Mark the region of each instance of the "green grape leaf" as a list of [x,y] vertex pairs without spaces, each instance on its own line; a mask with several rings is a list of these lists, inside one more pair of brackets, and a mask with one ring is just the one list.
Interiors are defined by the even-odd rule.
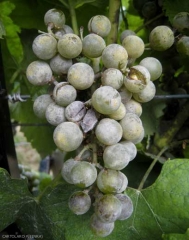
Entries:
[[178,234],[174,233],[168,234],[163,234],[162,239],[165,240],[188,240],[189,238],[189,230],[188,228],[185,234]]
[[12,19],[10,18],[10,14],[12,13],[15,8],[15,5],[12,3],[8,1],[4,1],[0,3],[0,7],[1,11],[0,14],[0,18],[4,26],[6,33],[6,40],[8,48],[11,54],[16,61],[16,62],[20,63],[22,61],[23,57],[23,50],[19,35],[19,34],[21,31],[20,27],[14,23]]
[[[129,188],[126,192],[132,199],[134,207],[133,215],[127,220],[123,221],[116,221],[113,233],[106,238],[109,240],[113,240],[117,239],[130,240],[148,239],[159,240],[163,234],[176,232],[177,233],[184,233],[189,225],[189,212],[185,210],[189,208],[188,193],[189,195],[188,184],[189,159],[176,159],[167,161],[164,165],[160,175],[153,185],[141,191],[135,189]],[[90,217],[93,212],[93,208],[87,214],[76,216],[68,209],[68,199],[72,192],[78,190],[72,185],[67,184],[59,177],[52,182],[50,186],[46,188],[44,192],[39,196],[38,201],[40,208],[43,212],[43,215],[47,217],[50,221],[49,232],[53,234],[53,240],[63,238],[67,240],[76,240],[80,239],[87,240],[98,240],[102,239],[93,235],[90,229]],[[42,230],[39,232],[42,234]]]
[[160,119],[160,118],[163,114],[163,110],[166,106],[165,102],[163,101],[159,101],[155,99],[152,100],[152,101],[145,103],[142,104],[142,107],[143,111],[141,116],[141,120],[142,120],[145,131],[145,135],[153,135],[157,130],[159,125]]
[[[70,211],[68,207],[68,199],[73,192],[79,190],[75,186],[65,183],[60,175],[50,183],[39,196],[35,200],[29,195],[23,180],[10,179],[5,170],[0,170],[0,176],[3,188],[0,189],[0,204],[1,216],[4,217],[8,209],[11,214],[6,221],[3,219],[0,223],[2,229],[15,220],[23,233],[43,235],[43,239],[50,240],[64,239],[67,240],[76,240],[80,239],[87,240],[99,240],[102,238],[94,236],[90,229],[90,217],[93,213],[93,206],[87,214],[77,216]],[[161,173],[155,182],[149,187],[140,191],[129,187],[126,192],[131,198],[133,202],[134,211],[131,217],[127,220],[115,222],[115,228],[112,234],[107,237],[108,240],[122,239],[125,240],[135,240],[148,239],[159,240],[163,234],[184,234],[189,225],[189,202],[188,197],[189,193],[188,184],[189,159],[175,159],[166,161],[163,167]]]
[[168,20],[172,23],[174,17],[177,13],[182,12],[189,12],[189,6],[188,1],[184,0],[164,0],[163,3],[163,11],[164,9],[166,16],[170,19]]
[[12,223],[14,223],[20,213],[20,211],[25,204],[29,204],[33,200],[32,196],[28,190],[27,184],[27,180],[15,179],[11,179],[8,173],[5,169],[0,168],[0,180],[1,184],[0,191],[0,231],[1,231]]

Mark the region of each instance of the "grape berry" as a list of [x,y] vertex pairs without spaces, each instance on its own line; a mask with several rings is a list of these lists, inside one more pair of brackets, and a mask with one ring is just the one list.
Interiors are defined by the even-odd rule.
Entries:
[[[52,94],[44,94],[36,98],[33,105],[34,113],[40,118],[45,118],[54,128],[53,138],[57,148],[68,153],[73,151],[74,156],[64,162],[61,172],[63,178],[68,184],[72,184],[80,189],[72,194],[68,201],[69,210],[78,215],[84,214],[94,205],[94,213],[91,217],[90,224],[92,232],[97,236],[104,237],[112,233],[115,221],[128,219],[133,214],[133,202],[126,193],[128,184],[127,176],[121,171],[137,156],[137,149],[136,144],[143,140],[145,131],[140,117],[142,113],[142,104],[153,99],[156,91],[154,81],[160,78],[162,71],[162,66],[158,59],[151,57],[144,58],[136,65],[135,61],[145,52],[145,45],[142,39],[131,30],[127,29],[121,34],[121,44],[113,43],[106,46],[105,38],[110,32],[111,24],[108,18],[101,15],[93,16],[88,23],[89,34],[84,37],[77,36],[69,26],[65,24],[65,15],[61,10],[51,9],[45,14],[44,21],[47,26],[47,33],[41,34],[34,39],[32,47],[34,54],[39,58],[27,66],[26,75],[28,80],[31,84],[39,86],[51,84],[53,88]],[[150,32],[149,45],[155,51],[165,51],[175,43],[174,32],[169,26],[157,26]],[[178,52],[188,54],[188,37],[183,37],[176,41]],[[178,14],[174,20],[174,27],[181,32],[185,27],[187,13],[182,13],[183,21]],[[147,9],[152,7],[155,15],[157,9],[151,3],[142,8],[142,13],[148,18]],[[98,71],[92,63],[101,58]],[[180,30],[177,24],[180,20],[183,26]],[[141,1],[133,1],[136,6]]]

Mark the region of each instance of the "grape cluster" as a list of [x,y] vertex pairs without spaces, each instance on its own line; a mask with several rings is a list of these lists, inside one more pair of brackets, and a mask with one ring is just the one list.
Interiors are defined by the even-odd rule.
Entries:
[[[125,192],[128,185],[127,176],[121,171],[136,157],[137,151],[136,144],[141,142],[144,137],[144,128],[140,117],[142,113],[142,104],[152,100],[156,91],[154,82],[162,75],[162,66],[158,59],[151,57],[143,58],[138,64],[134,65],[135,60],[142,56],[145,49],[144,41],[129,29],[121,33],[121,44],[112,43],[107,46],[104,38],[110,33],[111,23],[107,17],[99,15],[92,17],[88,23],[89,34],[84,37],[75,35],[72,29],[65,24],[65,16],[63,12],[52,8],[45,15],[44,20],[47,27],[47,33],[42,33],[34,39],[32,49],[38,60],[30,63],[26,71],[26,75],[30,83],[34,85],[45,85],[50,84],[55,85],[51,94],[44,94],[37,97],[34,102],[33,107],[34,113],[40,118],[44,118],[55,127],[53,135],[54,142],[59,149],[66,152],[75,151],[75,156],[65,161],[62,168],[61,173],[66,182],[74,185],[80,189],[71,195],[68,202],[70,210],[77,215],[84,214],[94,205],[94,212],[90,222],[92,231],[98,236],[105,237],[113,231],[115,221],[128,219],[132,215],[133,207],[131,199]],[[174,40],[174,36],[172,30],[164,25],[159,28],[155,28],[150,34],[150,45],[154,50],[161,51],[170,48]],[[93,62],[99,62],[99,71],[93,68]]]

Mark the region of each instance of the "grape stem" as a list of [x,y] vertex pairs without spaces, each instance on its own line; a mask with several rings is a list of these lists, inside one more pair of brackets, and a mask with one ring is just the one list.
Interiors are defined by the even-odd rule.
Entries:
[[148,21],[142,25],[137,28],[134,32],[137,33],[144,28],[156,20],[162,17],[163,15],[164,17],[164,13],[162,13],[153,18]]
[[154,159],[147,170],[142,179],[139,185],[138,190],[141,191],[149,175],[156,163],[161,157],[163,153],[167,151],[168,149],[173,148],[181,144],[185,143],[189,143],[189,140],[183,140],[181,141],[173,142],[168,146],[163,147],[161,151],[159,153]]
[[73,30],[76,35],[79,35],[79,32],[78,27],[76,14],[74,5],[74,1],[72,0],[68,0],[69,5],[69,9],[71,17],[72,25]]
[[111,44],[112,43],[116,43],[117,41],[118,30],[119,20],[119,14],[120,10],[121,2],[120,0],[109,0],[109,16],[108,16],[111,23],[111,30],[108,36],[107,37],[107,45]]

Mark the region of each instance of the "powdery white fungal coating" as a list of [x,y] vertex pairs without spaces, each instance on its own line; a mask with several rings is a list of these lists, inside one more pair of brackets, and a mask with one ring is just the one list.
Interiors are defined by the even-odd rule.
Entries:
[[134,31],[127,29],[123,31],[120,36],[120,43],[121,41],[121,44],[125,37],[126,38],[128,36],[132,35],[136,35],[136,33]]
[[52,35],[44,33],[37,36],[34,40],[32,44],[32,49],[34,53],[39,59],[46,60],[50,59],[55,56],[55,55],[57,52],[57,41]]
[[174,41],[174,34],[172,30],[167,26],[161,25],[156,27],[150,32],[149,39],[150,47],[155,50],[160,51],[164,51],[171,47],[173,45]]
[[110,86],[103,86],[95,90],[92,96],[92,105],[95,109],[98,112],[104,114],[111,114],[117,110],[120,106],[121,102],[121,97],[118,91]]
[[63,163],[61,171],[61,174],[65,181],[71,184],[73,184],[73,182],[71,178],[71,175],[70,175],[72,168],[79,162],[77,161],[72,158],[67,160]]
[[45,119],[45,113],[47,108],[50,103],[53,103],[53,101],[52,97],[48,94],[44,94],[39,96],[38,96],[35,100],[33,104],[33,110],[36,116],[42,119]]
[[127,36],[127,37],[123,39],[122,44],[123,46],[126,50],[128,54],[128,58],[132,58],[136,59],[140,57],[144,52],[145,46],[143,40],[139,37],[134,35],[131,35]]
[[118,198],[111,194],[107,194],[105,195],[104,195],[99,199],[96,201],[95,206],[95,213],[101,221],[107,223],[111,223],[117,220],[121,213],[122,209],[122,205]]
[[150,74],[150,80],[153,81],[157,80],[161,75],[162,73],[162,66],[160,62],[157,58],[151,57],[147,57],[143,59],[142,59],[139,64],[140,65],[141,65],[148,69],[148,70]]
[[119,108],[111,114],[108,115],[108,117],[113,119],[116,120],[120,120],[125,116],[126,112],[127,112],[124,104],[122,103],[121,103]]
[[118,143],[124,145],[124,146],[127,150],[127,151],[130,156],[130,161],[131,161],[136,157],[137,153],[137,149],[134,143],[130,141],[124,140],[125,141],[121,141]]
[[128,182],[128,181],[125,175],[119,171],[112,169],[102,169],[99,173],[97,179],[97,185],[100,191],[104,193],[110,193],[114,194],[115,193],[119,193],[125,190],[127,186]]
[[105,237],[111,234],[114,228],[114,222],[109,223],[105,223],[99,220],[99,218],[95,215],[97,214],[93,214],[90,220],[90,226],[92,231],[96,236],[101,237]]
[[66,119],[73,122],[77,122],[81,120],[85,115],[86,111],[86,108],[84,103],[80,101],[75,101],[71,103],[66,107],[65,112]]
[[123,144],[118,143],[110,146],[108,146],[104,149],[103,156],[104,166],[107,168],[117,170],[121,170],[125,168],[128,164],[130,160],[131,159],[130,154],[127,149]]
[[81,188],[85,188],[91,186],[96,180],[97,176],[97,172],[96,167],[92,164],[88,162],[84,161],[80,161],[78,164],[73,167],[70,174],[71,174],[71,177],[73,184]]
[[107,69],[102,73],[101,78],[102,85],[106,86],[110,86],[114,88],[115,89],[120,89],[122,87],[123,83],[123,75],[121,71],[117,69],[113,68],[109,68]]
[[138,138],[144,130],[141,120],[136,114],[131,113],[127,113],[124,118],[120,121],[120,125],[122,126],[123,132],[123,137],[124,139],[132,141]]
[[133,96],[134,99],[139,102],[143,103],[151,101],[154,97],[156,92],[156,88],[153,82],[151,80],[147,85],[142,91],[138,93],[134,93]]
[[38,61],[33,61],[33,62],[29,64],[26,70],[26,76],[29,82],[34,85],[45,85],[51,82],[52,76],[52,71],[48,63],[47,63],[43,61],[37,60]]
[[89,20],[88,24],[88,28],[89,32],[95,33],[96,34],[102,37],[106,37],[109,33],[111,29],[111,24],[110,20],[105,16],[103,15],[97,15],[93,17]]
[[77,89],[80,90],[84,90],[88,88],[93,84],[95,75],[94,76],[94,72],[92,68],[92,67],[85,63],[83,63],[79,62],[81,63],[76,63],[74,64],[69,68],[67,78],[68,78],[68,82]]
[[68,201],[68,205],[71,211],[77,215],[81,215],[86,213],[90,208],[91,204],[91,200],[90,196],[86,193],[82,191],[76,191],[78,192],[74,192],[70,197]]
[[86,57],[91,58],[96,58],[101,56],[103,51],[106,46],[104,39],[96,34],[95,34],[92,33],[86,36],[85,36],[82,42],[83,47],[82,48],[82,52]]
[[72,122],[63,122],[56,127],[53,134],[53,138],[56,145],[60,150],[67,152],[73,151],[77,149],[81,144],[83,140],[83,134],[81,130],[77,124]]
[[74,102],[77,96],[77,92],[75,88],[67,83],[68,82],[59,82],[54,88],[53,93],[53,97],[56,103],[61,106],[64,107],[68,106],[70,103]]
[[132,215],[133,211],[133,205],[132,201],[128,195],[124,194],[116,194],[115,196],[119,199],[122,205],[122,210],[120,216],[119,215],[118,220],[123,220],[127,219]]
[[133,100],[135,99],[132,99],[130,100],[124,104],[124,105],[126,109],[127,113],[133,113],[139,116],[140,117],[142,113],[142,108],[141,103],[138,103],[140,102]]
[[64,26],[66,19],[65,21],[65,16],[63,12],[61,10],[53,8],[53,9],[48,10],[45,14],[44,19],[45,24],[48,25],[49,23],[53,23],[56,28],[62,28]]
[[58,50],[59,54],[65,58],[70,59],[76,58],[81,53],[82,49],[82,42],[80,38],[75,34],[71,33],[68,33],[64,35],[58,41],[58,46],[57,44]]
[[60,106],[53,102],[54,103],[49,104],[46,110],[45,117],[46,115],[46,120],[52,125],[56,126],[60,124],[61,123],[66,121],[65,114],[65,108]]
[[72,65],[72,61],[71,59],[67,59],[63,57],[59,54],[58,54],[52,58],[49,63],[51,68],[54,73],[58,75],[67,74],[68,70]]
[[116,120],[108,118],[103,118],[97,125],[95,130],[95,134],[99,142],[105,145],[112,145],[117,143],[121,140],[123,132],[121,125],[116,121]]
[[119,69],[121,70],[126,68],[128,60],[128,54],[124,47],[118,44],[111,44],[107,46],[102,53],[102,61],[105,67],[108,68],[114,68]]

